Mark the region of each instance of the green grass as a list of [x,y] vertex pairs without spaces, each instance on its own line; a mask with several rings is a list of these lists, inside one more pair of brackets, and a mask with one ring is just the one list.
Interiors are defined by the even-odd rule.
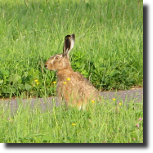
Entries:
[[[52,82],[56,80],[56,76],[54,72],[51,72],[44,69],[44,62],[52,55],[62,52],[63,42],[65,35],[75,33],[76,37],[75,45],[71,53],[71,61],[73,69],[81,73],[92,82],[94,86],[100,90],[127,89],[133,86],[142,86],[143,76],[143,0],[138,0],[134,1],[130,0],[108,0],[98,0],[94,1],[88,0],[76,0],[72,1],[56,0],[55,1],[39,0],[36,1],[32,0],[23,1],[25,0],[0,0],[0,62],[0,97],[9,97],[23,95],[37,96],[41,97],[56,94],[54,86]],[[35,79],[39,79],[39,84],[35,84]]]
[[134,100],[129,101],[124,103],[121,101],[122,106],[111,100],[103,100],[103,103],[93,103],[89,104],[88,109],[79,111],[77,108],[68,108],[66,111],[64,107],[53,107],[53,109],[43,111],[38,107],[31,109],[30,105],[30,101],[26,101],[27,105],[23,105],[22,101],[18,101],[19,107],[14,113],[4,107],[0,109],[0,143],[63,143],[143,143],[143,104],[142,102],[134,104]]

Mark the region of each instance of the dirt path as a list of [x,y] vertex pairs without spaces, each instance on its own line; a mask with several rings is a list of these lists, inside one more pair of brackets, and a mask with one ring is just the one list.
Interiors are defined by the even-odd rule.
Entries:
[[102,92],[101,94],[104,98],[105,99],[110,99],[115,98],[117,102],[122,102],[123,100],[123,102],[127,101],[127,102],[131,100],[134,100],[134,102],[142,102],[143,100],[143,88],[139,88],[137,89],[133,89],[124,91],[110,92]]
[[[53,105],[57,106],[57,107],[59,106],[59,102],[56,99],[56,97],[50,97],[46,98],[42,98],[20,99],[18,98],[14,99],[0,100],[0,108],[3,108],[1,107],[8,109],[10,108],[13,113],[19,107],[19,103],[23,103],[23,106],[25,106],[30,103],[32,108],[37,107],[41,107],[41,108],[44,112],[47,109],[52,109]],[[121,102],[129,101],[133,100],[135,102],[143,102],[143,88],[138,88],[140,89],[133,89],[124,91],[110,92],[101,92],[101,96],[105,99],[110,99],[115,98],[118,103]]]

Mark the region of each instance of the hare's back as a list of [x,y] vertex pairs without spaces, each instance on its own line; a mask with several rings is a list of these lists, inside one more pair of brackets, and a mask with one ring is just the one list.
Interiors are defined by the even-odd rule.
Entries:
[[83,85],[87,84],[85,85],[93,86],[90,81],[83,76],[83,75],[78,72],[74,72],[74,78],[76,79],[77,83],[82,83]]
[[75,79],[76,83],[76,86],[79,92],[80,92],[84,95],[85,95],[89,96],[93,94],[93,95],[97,95],[98,92],[96,88],[92,85],[90,81],[83,76],[83,75],[78,72],[73,72],[75,73],[76,81]]

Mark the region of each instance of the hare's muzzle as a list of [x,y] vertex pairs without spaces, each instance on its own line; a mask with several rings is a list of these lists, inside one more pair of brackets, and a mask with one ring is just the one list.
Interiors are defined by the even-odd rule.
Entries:
[[53,63],[49,63],[48,60],[44,65],[45,68],[52,71],[53,69],[54,71],[54,68],[52,64]]
[[51,70],[46,63],[45,65],[44,65],[46,69]]
[[47,67],[46,63],[45,65],[44,65],[46,69]]
[[48,64],[47,61],[44,65],[45,68],[48,69]]

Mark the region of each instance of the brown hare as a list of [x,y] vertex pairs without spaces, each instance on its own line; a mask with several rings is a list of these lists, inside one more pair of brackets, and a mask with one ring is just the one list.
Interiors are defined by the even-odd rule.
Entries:
[[46,61],[45,66],[48,70],[52,70],[53,71],[57,70],[56,74],[57,76],[57,89],[56,87],[57,92],[57,96],[59,101],[62,103],[63,99],[67,106],[77,106],[79,109],[84,108],[85,108],[85,105],[90,102],[94,102],[99,95],[99,93],[97,89],[81,74],[77,72],[74,72],[71,66],[71,64],[69,60],[69,53],[74,46],[75,36],[75,34],[71,34],[73,35],[67,35],[65,38],[63,50],[63,53],[54,55],[49,59]]

